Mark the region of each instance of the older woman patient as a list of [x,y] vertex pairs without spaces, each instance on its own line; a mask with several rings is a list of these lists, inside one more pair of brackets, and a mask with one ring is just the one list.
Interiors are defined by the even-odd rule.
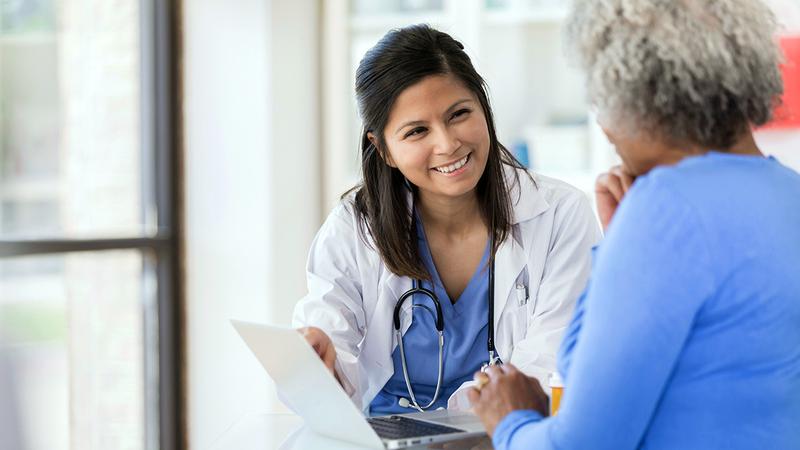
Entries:
[[578,0],[567,28],[587,75],[590,95],[599,112],[599,121],[624,163],[597,180],[598,210],[608,233],[596,251],[591,278],[562,344],[559,369],[565,380],[564,396],[558,416],[545,419],[547,401],[537,381],[524,376],[511,366],[489,371],[489,383],[469,395],[499,449],[768,448],[800,448],[800,175],[763,155],[754,141],[750,128],[766,123],[782,89],[778,68],[780,57],[773,40],[774,19],[768,8],[757,0]]

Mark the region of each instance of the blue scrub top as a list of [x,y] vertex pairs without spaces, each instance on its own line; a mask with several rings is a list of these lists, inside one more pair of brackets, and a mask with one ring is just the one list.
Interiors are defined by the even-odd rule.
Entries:
[[[488,279],[489,271],[487,264],[490,248],[489,242],[480,263],[465,289],[455,304],[450,300],[437,271],[426,238],[420,217],[417,215],[417,229],[420,252],[424,264],[433,278],[433,286],[427,281],[422,281],[422,287],[432,290],[440,301],[444,318],[443,379],[438,399],[430,410],[447,406],[447,400],[463,383],[472,379],[474,374],[488,359],[487,341],[488,337]],[[433,315],[422,308],[413,308],[412,323],[403,337],[409,377],[416,398],[420,406],[425,406],[432,398],[435,392],[438,372],[438,342],[435,324],[435,305],[427,296],[416,294],[413,298],[413,304],[426,306],[433,311]],[[399,345],[392,354],[394,373],[370,404],[370,415],[382,415],[414,412],[415,408],[404,408],[399,405],[400,398],[410,399],[403,374]]]

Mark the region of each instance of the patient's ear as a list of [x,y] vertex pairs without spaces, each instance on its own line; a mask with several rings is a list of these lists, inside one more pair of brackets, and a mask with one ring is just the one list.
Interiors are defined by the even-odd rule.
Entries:
[[388,151],[382,151],[378,145],[378,140],[372,132],[367,132],[367,137],[371,144],[375,147],[378,154],[384,161],[388,166],[395,168],[397,167]]

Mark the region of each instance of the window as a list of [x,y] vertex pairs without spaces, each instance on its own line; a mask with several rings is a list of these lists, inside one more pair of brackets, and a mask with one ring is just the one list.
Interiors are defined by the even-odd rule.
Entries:
[[178,311],[179,287],[177,280],[176,148],[172,132],[172,2],[149,0],[0,0],[0,363],[7,374],[0,386],[0,417],[12,416],[23,449],[148,449],[180,447]]

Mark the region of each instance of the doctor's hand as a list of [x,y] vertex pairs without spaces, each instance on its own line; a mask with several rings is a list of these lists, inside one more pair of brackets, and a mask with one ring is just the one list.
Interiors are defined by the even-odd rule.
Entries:
[[326,366],[341,384],[341,381],[335,371],[336,355],[336,350],[331,340],[325,332],[316,327],[302,327],[297,330],[306,340],[312,347]]
[[606,230],[618,206],[636,178],[624,166],[618,165],[609,169],[609,171],[598,176],[595,185],[595,190],[598,213],[604,231]]
[[488,381],[479,389],[473,388],[468,392],[469,398],[474,410],[485,426],[488,434],[492,436],[496,427],[505,416],[516,410],[534,409],[544,416],[548,415],[549,401],[539,382],[536,378],[526,376],[511,364],[490,367],[485,374],[480,372],[476,373],[475,378],[488,377]]

